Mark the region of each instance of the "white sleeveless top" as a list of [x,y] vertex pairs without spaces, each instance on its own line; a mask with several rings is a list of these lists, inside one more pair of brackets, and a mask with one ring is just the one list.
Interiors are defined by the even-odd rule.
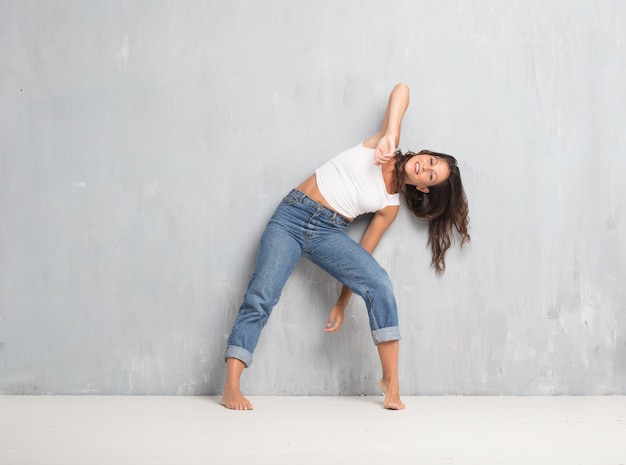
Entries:
[[317,169],[315,173],[318,188],[323,197],[333,209],[345,217],[354,218],[364,213],[375,212],[387,206],[400,204],[399,194],[388,194],[382,174],[382,167],[375,164],[374,155],[375,149],[365,148],[361,142],[360,144],[339,154]]

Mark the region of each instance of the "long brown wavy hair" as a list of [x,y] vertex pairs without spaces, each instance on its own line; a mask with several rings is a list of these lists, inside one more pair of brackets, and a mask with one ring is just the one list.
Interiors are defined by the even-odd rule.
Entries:
[[[399,192],[403,193],[407,204],[409,208],[417,218],[429,221],[429,237],[428,241],[432,254],[432,264],[437,274],[443,274],[445,270],[445,254],[453,242],[453,227],[457,231],[461,239],[460,243],[461,247],[471,239],[468,232],[469,220],[469,211],[468,202],[463,187],[459,170],[456,159],[450,155],[423,150],[417,153],[409,151],[403,154],[399,149],[394,155],[394,181]],[[405,184],[405,166],[411,157],[422,154],[434,156],[445,162],[449,166],[450,174],[446,181],[430,187],[428,193],[424,193],[418,190],[413,186]]]

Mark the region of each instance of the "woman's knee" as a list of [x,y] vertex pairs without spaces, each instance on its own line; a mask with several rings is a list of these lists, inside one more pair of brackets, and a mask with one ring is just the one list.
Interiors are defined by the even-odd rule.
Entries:
[[373,276],[372,283],[370,287],[378,294],[385,299],[395,299],[394,294],[393,285],[389,275],[381,266]]

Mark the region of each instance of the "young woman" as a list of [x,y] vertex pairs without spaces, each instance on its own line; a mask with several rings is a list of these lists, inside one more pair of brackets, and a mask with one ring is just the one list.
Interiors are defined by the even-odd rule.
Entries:
[[[221,401],[224,406],[238,410],[252,409],[252,404],[241,394],[239,381],[244,368],[252,364],[252,355],[260,334],[278,300],[284,285],[300,257],[304,256],[344,284],[337,302],[331,310],[326,331],[336,332],[344,321],[344,311],[353,292],[361,296],[366,304],[372,336],[378,350],[382,368],[382,377],[378,385],[384,394],[384,408],[403,409],[404,405],[400,399],[398,373],[399,333],[397,308],[389,276],[371,255],[387,229],[396,218],[400,203],[399,195],[403,194],[407,205],[416,216],[429,221],[429,243],[432,253],[432,264],[438,274],[445,271],[445,253],[452,243],[453,228],[460,234],[461,245],[470,240],[468,232],[468,206],[456,160],[451,156],[427,151],[402,153],[396,150],[400,139],[401,122],[409,102],[409,88],[404,84],[397,84],[391,92],[380,131],[360,144],[340,154],[325,164],[283,199],[270,220],[261,239],[255,269],[228,341],[226,351],[227,376]],[[356,216],[370,212],[374,214],[359,244],[348,236],[347,229]]]

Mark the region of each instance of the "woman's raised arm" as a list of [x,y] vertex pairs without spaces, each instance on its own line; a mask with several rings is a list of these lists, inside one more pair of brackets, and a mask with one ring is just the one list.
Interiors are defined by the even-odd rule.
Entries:
[[400,141],[401,125],[403,117],[408,107],[410,93],[409,88],[405,83],[400,83],[395,85],[390,94],[383,121],[379,132],[365,141],[364,146],[376,149],[375,156],[375,160],[376,164],[383,164],[389,160],[393,155]]

